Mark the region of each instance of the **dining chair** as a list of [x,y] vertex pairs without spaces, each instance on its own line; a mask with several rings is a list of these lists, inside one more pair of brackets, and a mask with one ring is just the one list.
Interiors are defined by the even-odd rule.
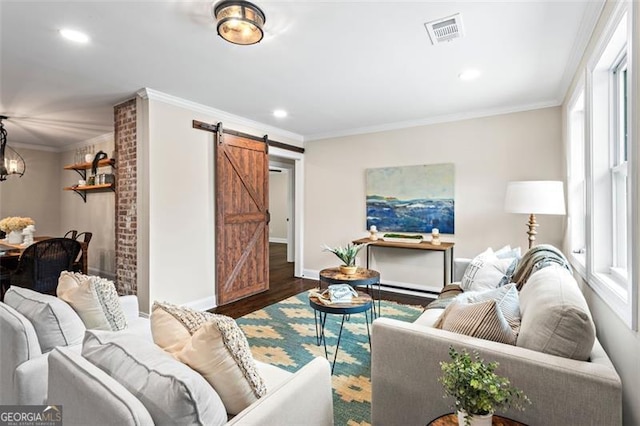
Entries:
[[61,272],[66,270],[71,272],[74,261],[81,250],[81,246],[79,242],[75,240],[67,238],[53,238],[34,243],[25,249],[19,259],[17,269],[10,274],[10,284],[31,289],[43,293],[55,295],[59,277]]
[[64,238],[68,238],[73,239],[75,240],[77,237],[78,231],[76,230],[69,230],[64,236]]
[[[75,261],[73,265],[73,271],[78,272],[83,272],[84,255],[84,251],[82,249],[78,257]],[[81,241],[87,244],[87,249],[92,237],[92,232],[82,232],[77,234],[75,238],[77,241]]]

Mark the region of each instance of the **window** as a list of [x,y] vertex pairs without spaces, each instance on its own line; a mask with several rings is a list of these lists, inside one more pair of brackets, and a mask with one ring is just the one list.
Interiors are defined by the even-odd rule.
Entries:
[[627,2],[619,2],[587,65],[584,85],[580,84],[568,102],[565,116],[567,133],[568,220],[570,257],[574,266],[594,291],[633,329],[637,329],[637,271],[633,269],[637,262],[637,242],[633,242],[633,236],[640,216],[631,196],[638,183],[631,179],[636,162],[627,155],[636,151],[635,135],[629,131],[634,105],[630,89],[631,74],[628,66],[631,62]]

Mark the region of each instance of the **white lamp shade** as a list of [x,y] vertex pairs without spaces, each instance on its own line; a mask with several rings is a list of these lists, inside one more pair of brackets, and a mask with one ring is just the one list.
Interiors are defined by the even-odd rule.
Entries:
[[505,199],[505,211],[510,213],[564,215],[566,213],[564,199],[563,182],[559,181],[517,181],[508,183]]

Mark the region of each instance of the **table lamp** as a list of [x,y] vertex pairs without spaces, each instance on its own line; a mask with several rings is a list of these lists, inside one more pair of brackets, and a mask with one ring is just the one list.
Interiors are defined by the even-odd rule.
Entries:
[[563,181],[516,181],[514,182],[509,182],[507,188],[504,207],[506,212],[522,214],[529,214],[529,220],[527,224],[529,228],[528,232],[529,248],[533,246],[537,233],[535,228],[539,226],[537,225],[535,214],[562,215],[566,214],[565,209],[563,185]]

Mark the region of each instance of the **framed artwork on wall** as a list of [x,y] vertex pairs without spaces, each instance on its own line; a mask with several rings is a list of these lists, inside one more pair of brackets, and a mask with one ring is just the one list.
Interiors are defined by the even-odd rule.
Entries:
[[373,225],[380,231],[387,232],[405,232],[430,233],[433,228],[438,228],[441,234],[454,234],[455,203],[454,198],[454,164],[442,164],[390,167],[366,169],[366,200],[367,230]]

